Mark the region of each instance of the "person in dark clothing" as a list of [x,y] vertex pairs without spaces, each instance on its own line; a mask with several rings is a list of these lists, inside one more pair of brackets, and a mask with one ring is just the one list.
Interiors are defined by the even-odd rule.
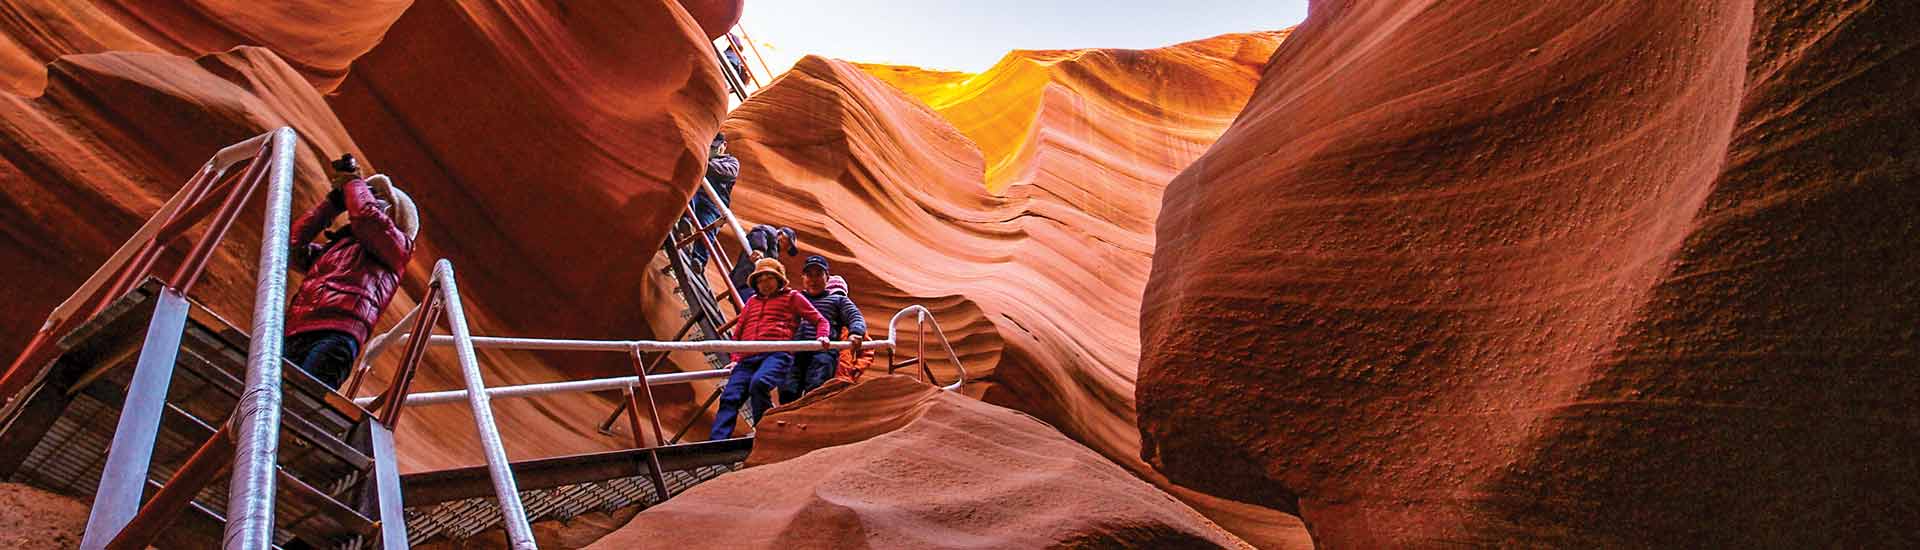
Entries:
[[[723,134],[717,133],[711,141],[705,179],[719,196],[722,204],[730,207],[731,193],[739,175],[740,169],[739,160],[726,153],[726,141]],[[721,210],[703,189],[697,189],[690,203],[696,219],[702,228],[721,218]],[[710,254],[703,239],[695,239],[688,253],[693,272],[701,272]]]
[[[396,291],[401,272],[410,260],[418,230],[418,213],[411,199],[381,174],[363,180],[355,157],[349,154],[332,162],[334,188],[325,199],[295,222],[289,243],[291,266],[304,272],[305,278],[291,299],[287,314],[283,356],[314,377],[336,389],[346,380],[359,349],[372,331],[373,325]],[[326,232],[327,243],[311,243],[343,212],[349,221],[342,229]]]
[[[857,305],[845,294],[829,292],[827,287],[830,274],[830,264],[823,256],[814,255],[807,258],[802,269],[800,287],[804,295],[828,322],[829,329],[825,334],[832,335],[847,330],[847,339],[857,347],[866,339],[867,329],[866,323]],[[792,402],[835,376],[839,365],[840,350],[796,352],[792,393],[783,390],[781,402]],[[802,324],[800,333],[808,333],[812,327]]]
[[741,253],[730,276],[735,287],[740,290],[742,303],[756,293],[747,279],[754,266],[759,260],[769,258],[778,259],[783,249],[786,256],[797,256],[797,233],[789,227],[777,227],[769,225],[759,225],[748,231],[747,238],[749,248]]
[[[776,259],[760,259],[749,279],[758,289],[757,295],[747,302],[736,329],[736,339],[744,341],[789,341],[806,337],[816,338],[821,349],[828,349],[826,321],[803,296],[786,286],[784,269]],[[772,406],[772,393],[777,387],[783,391],[791,379],[789,371],[794,358],[790,352],[764,352],[754,354],[732,353],[735,365],[721,392],[720,405],[711,432],[711,440],[731,438],[740,406],[748,403],[753,415],[752,422],[758,422]],[[799,331],[802,325],[816,327],[812,332]]]

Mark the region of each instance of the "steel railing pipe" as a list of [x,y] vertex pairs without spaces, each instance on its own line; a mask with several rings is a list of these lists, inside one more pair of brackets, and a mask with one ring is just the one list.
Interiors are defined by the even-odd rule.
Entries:
[[491,408],[454,274],[451,262],[443,259],[435,264],[434,279],[438,283],[446,319],[455,342],[455,351],[467,389],[466,395],[481,441],[511,547],[517,550],[531,550],[537,548],[531,530]]
[[[282,127],[260,138],[269,140],[266,213],[259,256],[251,342],[243,391],[230,421],[235,430],[235,452],[228,494],[224,546],[227,550],[267,550],[273,546],[275,473],[281,409],[281,372],[289,240],[295,155],[299,140],[292,128]],[[215,156],[217,161],[241,145],[235,145]]]
[[[637,376],[620,377],[540,383],[485,388],[488,398],[523,398],[565,393],[579,393],[632,388],[640,383]],[[657,386],[687,383],[699,380],[724,379],[731,374],[731,369],[708,370],[648,375],[646,379],[649,386]],[[469,392],[465,389],[408,394],[403,403],[408,406],[436,405],[457,402],[468,398]],[[372,403],[377,397],[355,398],[355,403],[362,406]]]

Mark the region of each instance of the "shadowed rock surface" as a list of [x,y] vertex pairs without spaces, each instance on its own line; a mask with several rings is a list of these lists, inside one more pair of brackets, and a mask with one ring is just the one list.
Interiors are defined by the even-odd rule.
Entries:
[[1267,68],[1266,79],[1232,129],[1169,186],[1143,310],[1140,405],[1145,457],[1180,483],[1300,512],[1320,545],[1332,547],[1467,545],[1784,547],[1912,545],[1920,508],[1908,487],[1920,486],[1920,381],[1915,358],[1920,273],[1915,108],[1907,98],[1920,88],[1919,8],[1901,3],[1736,1],[1501,6],[1424,2],[1319,2]]

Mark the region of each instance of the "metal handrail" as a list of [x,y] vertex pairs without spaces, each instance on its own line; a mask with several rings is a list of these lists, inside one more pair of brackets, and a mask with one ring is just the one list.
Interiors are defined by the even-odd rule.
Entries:
[[[154,536],[177,506],[154,502],[141,506],[166,387],[184,327],[188,292],[201,277],[212,253],[261,184],[266,184],[265,217],[258,259],[253,325],[243,389],[228,425],[234,447],[223,547],[231,549],[264,549],[271,546],[276,458],[281,407],[280,370],[294,167],[298,136],[291,128],[280,127],[219,150],[72,294],[52,311],[33,339],[0,378],[0,395],[9,400],[43,371],[38,368],[60,353],[54,343],[149,277],[163,250],[209,214],[213,215],[206,234],[192,245],[181,265],[165,283],[139,359],[106,461],[81,547],[94,550],[113,544],[145,546],[134,540]],[[251,160],[220,201],[208,201],[233,166]],[[198,452],[182,469],[206,469],[223,454]],[[162,489],[163,494],[190,499],[192,491]],[[225,439],[202,447],[218,448]]]
[[[466,341],[474,348],[528,351],[565,351],[626,353],[675,351],[760,353],[783,351],[818,351],[823,349],[818,341],[737,341],[731,340],[683,341],[554,339],[474,336]],[[518,398],[564,393],[590,392],[630,388],[639,385],[639,376],[627,376],[495,387],[483,389],[491,397]],[[958,390],[968,379],[963,363],[930,311],[922,305],[911,305],[895,314],[889,322],[889,339],[862,341],[860,349],[897,349],[897,325],[908,314],[916,314],[916,325],[931,325],[957,371],[957,380],[940,388],[950,391]],[[680,384],[700,380],[724,378],[731,374],[731,368],[673,373],[646,376],[647,386]],[[410,406],[442,404],[459,400],[469,395],[469,389],[408,394],[403,403]],[[411,335],[388,333],[374,339],[362,357],[363,367],[392,345],[410,341]],[[445,346],[458,344],[459,338],[447,335],[431,335],[428,345]],[[826,349],[845,350],[854,348],[851,341],[831,341]],[[364,406],[375,401],[377,396],[355,398],[356,403]],[[939,385],[936,380],[928,379],[930,384]]]
[[[261,158],[270,139],[282,130],[292,131],[283,127],[225,147],[208,160],[170,199],[66,299],[54,309],[32,339],[0,378],[0,400],[9,402],[33,378],[33,367],[52,359],[53,343],[138,284],[149,273],[165,245],[190,227],[191,223],[207,215],[211,203],[204,200],[235,165],[242,161]],[[196,278],[199,273],[181,273],[171,281],[176,289]],[[258,176],[254,169],[260,161],[248,165],[249,171],[239,184],[247,185]],[[204,240],[218,241],[222,235],[209,233]],[[209,254],[210,250],[195,249],[195,255]],[[235,215],[222,209],[222,216]],[[235,196],[226,202],[240,202]]]
[[501,509],[505,516],[506,528],[511,545],[515,550],[536,548],[530,527],[495,423],[469,330],[450,260],[441,259],[436,263],[433,279],[440,284],[441,297],[447,310],[446,318],[455,342],[455,350],[468,391],[468,403],[476,424]]
[[920,364],[929,384],[939,385],[932,373],[926,366],[927,362],[924,358],[924,346],[925,342],[924,331],[925,326],[931,324],[948,355],[950,361],[957,369],[957,380],[951,384],[942,387],[945,391],[956,391],[966,383],[967,375],[964,365],[949,340],[932,315],[931,311],[921,305],[915,304],[902,309],[889,320],[888,326],[889,344],[898,339],[897,326],[902,317],[911,312],[916,314],[916,324],[920,329],[921,333],[917,341],[921,349],[916,356],[920,358]]
[[230,423],[236,427],[236,446],[228,495],[227,524],[222,538],[227,549],[267,549],[273,545],[274,502],[279,428],[282,408],[281,381],[282,347],[287,296],[288,244],[291,227],[291,199],[297,136],[291,128],[283,127],[270,133],[271,160],[267,171],[268,195],[256,286],[256,299],[244,389]]
[[[475,338],[470,333],[452,264],[443,258],[436,262],[430,282],[430,296],[419,303],[388,331],[373,338],[359,360],[348,386],[348,396],[357,389],[368,372],[372,361],[390,344],[410,341],[415,330],[432,331],[436,303],[445,308],[445,319],[452,334],[427,339],[429,343],[437,342],[454,347],[466,390],[459,391],[455,401],[463,397],[471,410],[511,546],[517,550],[537,548],[524,506],[521,500],[490,404],[493,391],[486,387],[477,359]],[[394,381],[382,395],[355,400],[357,405],[367,407],[382,399],[411,398],[404,393],[411,380],[411,373],[422,356],[419,347],[411,346]],[[391,411],[382,420],[390,422],[397,418],[401,403],[387,403],[383,410]]]

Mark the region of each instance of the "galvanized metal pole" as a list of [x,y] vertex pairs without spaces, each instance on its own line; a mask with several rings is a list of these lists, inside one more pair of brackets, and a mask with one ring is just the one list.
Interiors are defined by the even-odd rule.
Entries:
[[291,199],[297,136],[291,128],[282,127],[271,132],[268,156],[266,210],[256,282],[257,289],[245,386],[232,418],[236,447],[228,495],[224,547],[229,550],[268,550],[273,544],[275,474],[281,409],[281,372],[289,238],[291,219]]
[[103,550],[137,514],[145,487],[160,421],[184,330],[188,307],[187,299],[168,288],[162,288],[121,410],[80,546],[84,550]]
[[455,349],[467,390],[467,397],[486,458],[511,547],[516,550],[536,548],[524,507],[520,499],[490,406],[489,399],[478,363],[451,263],[443,259],[436,264],[434,278],[440,283],[448,324],[456,343]]

